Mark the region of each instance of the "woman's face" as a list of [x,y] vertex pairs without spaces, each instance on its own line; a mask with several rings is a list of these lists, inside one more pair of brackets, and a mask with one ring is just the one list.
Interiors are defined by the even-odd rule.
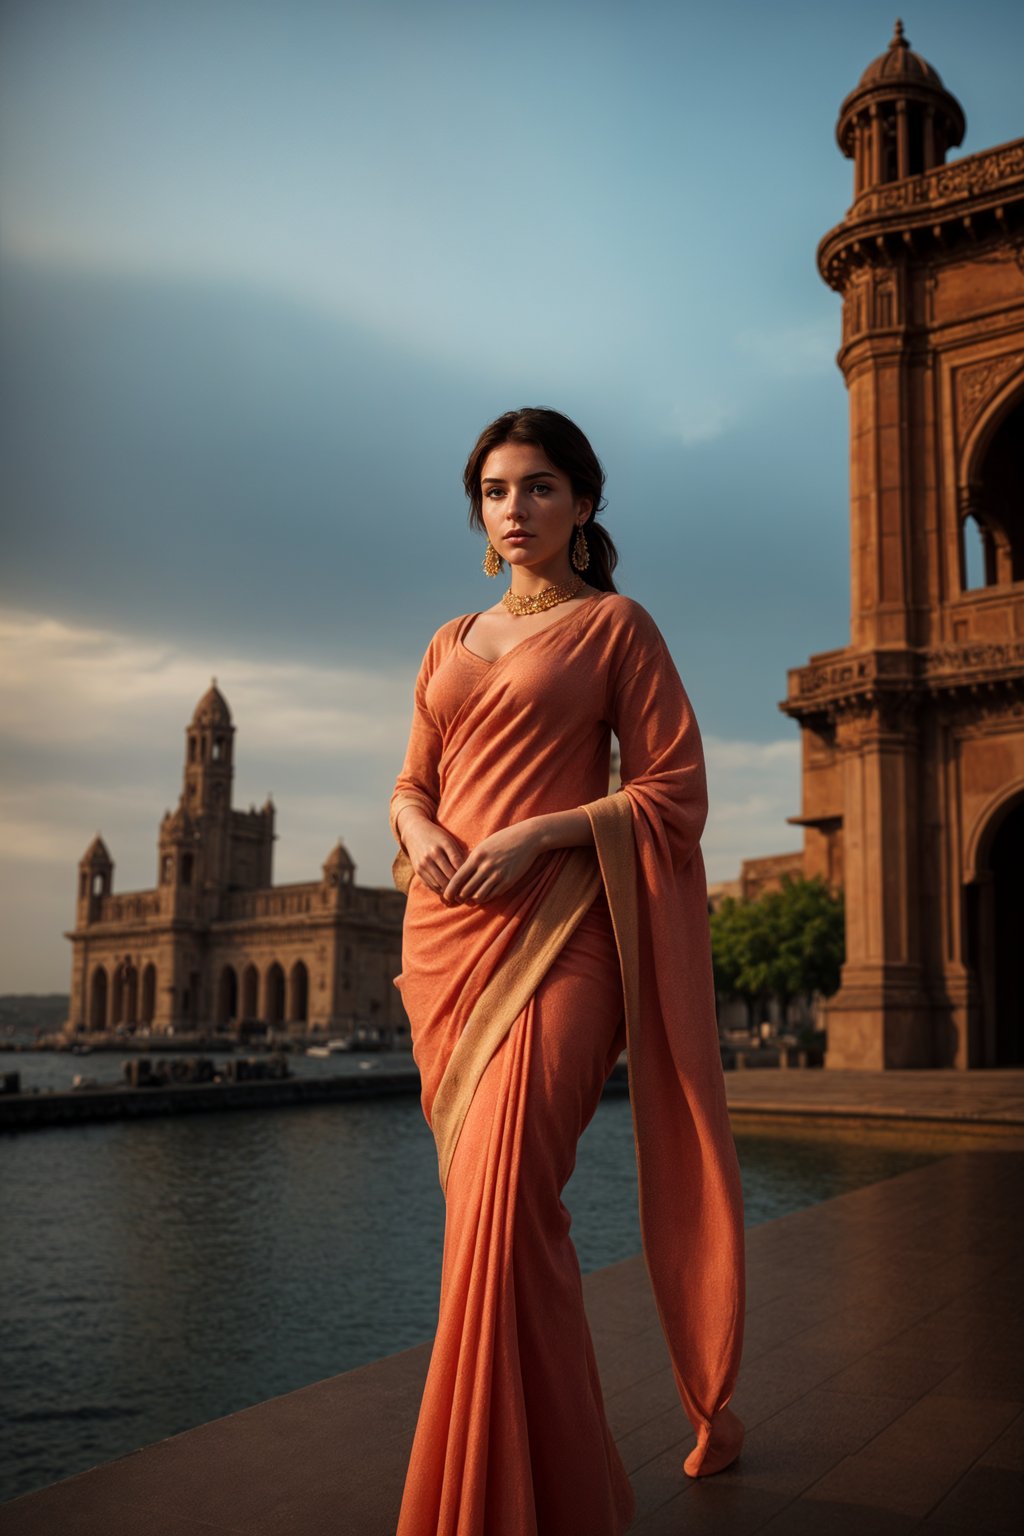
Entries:
[[551,463],[540,446],[510,441],[493,449],[484,461],[481,471],[482,515],[493,548],[512,566],[541,566],[562,560],[569,569],[568,550],[574,527],[584,521],[592,508],[589,499],[575,497],[570,479]]

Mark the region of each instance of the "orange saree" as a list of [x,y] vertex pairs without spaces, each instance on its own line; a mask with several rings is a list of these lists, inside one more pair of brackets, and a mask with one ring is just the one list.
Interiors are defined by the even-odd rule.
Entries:
[[[397,858],[396,881],[408,890],[399,985],[410,1021],[425,1114],[435,1136],[447,1211],[439,1320],[404,1490],[397,1536],[621,1536],[633,1516],[633,1493],[607,1424],[562,1190],[572,1171],[577,1145],[619,1052],[628,1047],[643,1248],[682,1403],[698,1438],[683,1466],[690,1476],[709,1475],[736,1459],[744,1432],[729,1403],[739,1369],[744,1313],[743,1204],[719,1055],[701,836],[707,812],[706,779],[698,723],[663,639],[647,611],[623,595],[601,593],[490,663],[462,643],[474,614],[452,620],[434,635],[417,678],[412,732],[390,812],[413,803],[470,847],[492,832],[530,816],[582,806],[593,823],[595,846],[547,853],[513,888],[492,902],[447,906]],[[611,731],[620,744],[622,789],[607,794]]]

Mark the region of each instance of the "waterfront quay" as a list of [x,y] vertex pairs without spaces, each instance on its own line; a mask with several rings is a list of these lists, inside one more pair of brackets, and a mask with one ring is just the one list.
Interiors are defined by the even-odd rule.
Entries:
[[420,1088],[418,1072],[411,1068],[311,1078],[288,1077],[251,1081],[185,1083],[136,1088],[127,1085],[0,1095],[0,1132],[119,1119],[138,1119],[163,1115],[303,1105],[417,1094]]
[[[641,1258],[613,1264],[583,1278],[610,1422],[638,1497],[632,1536],[747,1536],[910,1536],[995,1536],[1019,1529],[1024,1428],[1024,1233],[1019,1218],[1019,1191],[1024,1173],[1024,1072],[943,1073],[937,1101],[928,1073],[727,1073],[732,1114],[780,1125],[809,1114],[851,1125],[859,1102],[865,1121],[945,1120],[952,1150],[927,1164],[758,1225],[747,1231],[747,1311],[743,1365],[733,1404],[748,1425],[744,1452],[732,1469],[693,1484],[681,1470],[694,1437],[679,1405]],[[392,1536],[429,1350],[426,1343],[178,1434],[4,1504],[0,1522],[7,1536],[274,1536]]]
[[[113,1120],[147,1119],[157,1116],[314,1105],[419,1095],[421,1085],[418,1071],[411,1057],[408,1064],[381,1069],[373,1062],[368,1070],[312,1077],[276,1076],[250,1080],[162,1083],[138,1088],[130,1084],[75,1088],[65,1091],[0,1093],[0,1133]],[[624,1061],[615,1066],[604,1091],[610,1094],[627,1091],[627,1075]]]
[[[748,1236],[748,1304],[744,1366],[734,1401],[749,1430],[743,1453],[732,1469],[692,1485],[681,1470],[693,1436],[678,1404],[641,1259],[633,1259],[586,1276],[584,1288],[611,1424],[638,1497],[635,1536],[766,1532],[770,1536],[990,1533],[1016,1531],[1024,1410],[1019,1363],[1021,1235],[1016,1208],[1024,1151],[966,1151],[752,1229]],[[181,1434],[8,1504],[2,1511],[4,1536],[212,1536],[392,1536],[429,1348],[423,1345]]]

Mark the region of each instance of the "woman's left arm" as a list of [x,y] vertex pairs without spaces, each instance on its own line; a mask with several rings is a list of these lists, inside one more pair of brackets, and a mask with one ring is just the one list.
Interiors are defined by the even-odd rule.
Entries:
[[488,836],[473,848],[450,881],[443,894],[445,902],[486,901],[502,894],[524,875],[541,854],[557,848],[594,845],[593,827],[585,811],[578,808],[541,815],[523,820]]

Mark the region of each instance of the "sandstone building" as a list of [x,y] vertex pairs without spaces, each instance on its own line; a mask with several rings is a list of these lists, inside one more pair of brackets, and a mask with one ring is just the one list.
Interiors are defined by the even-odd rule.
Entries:
[[787,876],[798,878],[804,875],[804,856],[800,850],[766,855],[748,857],[742,860],[739,877],[708,883],[709,908],[716,912],[727,895],[738,901],[757,901],[770,892],[781,889],[783,880]]
[[842,105],[837,128],[839,147],[854,162],[853,204],[818,247],[820,274],[842,296],[842,341],[838,357],[850,394],[851,644],[819,655],[789,674],[788,696],[779,706],[802,727],[804,869],[845,887],[847,912],[846,957],[840,990],[827,1009],[828,1067],[993,1066],[1024,1061],[1024,138],[945,163],[965,132],[964,112],[931,65],[911,50],[898,22],[895,35]]
[[396,891],[357,886],[353,861],[341,842],[328,854],[319,881],[273,886],[274,804],[239,812],[231,807],[235,732],[227,703],[214,683],[200,701],[187,728],[183,784],[179,805],[160,822],[155,889],[114,894],[113,860],[98,836],[80,861],[73,952],[69,1029],[80,1032],[144,1024],[157,1033],[192,1031],[200,1027],[262,1024],[348,1035],[378,1036],[388,1043],[408,1045],[408,1025],[393,978],[400,972],[404,897]]

